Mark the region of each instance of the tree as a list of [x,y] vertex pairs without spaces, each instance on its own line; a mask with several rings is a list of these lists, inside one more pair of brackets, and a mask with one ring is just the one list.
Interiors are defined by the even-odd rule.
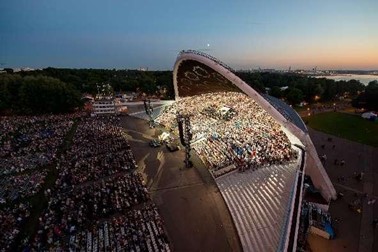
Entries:
[[282,97],[283,93],[281,90],[281,88],[277,86],[273,86],[271,89],[270,94],[271,95],[275,97],[280,98]]
[[369,110],[378,110],[378,81],[375,81],[377,80],[369,82],[369,83],[364,92],[363,92],[356,98],[352,101],[352,105],[355,107],[360,108],[365,108]]
[[323,89],[320,83],[324,81],[324,79],[309,78],[305,90],[302,90],[305,97],[305,100],[309,102],[312,102],[317,100],[316,97],[321,97],[323,93]]
[[11,108],[10,107],[10,97],[11,99],[10,93],[8,87],[8,83],[4,81],[2,82],[0,82],[0,111]]
[[3,68],[5,69],[2,69],[8,73],[13,73],[14,72],[12,68]]
[[324,91],[322,96],[322,100],[327,101],[334,100],[337,95],[337,89],[335,83],[335,81],[330,79],[326,79],[323,87]]
[[18,111],[24,114],[33,114],[56,113],[63,113],[72,111],[76,107],[80,105],[80,94],[72,86],[54,78],[43,76],[28,76],[23,79],[23,83],[19,89],[19,104]]
[[0,111],[8,110],[13,111],[17,110],[19,103],[19,89],[22,84],[22,78],[20,75],[16,74],[1,74],[0,77]]
[[157,89],[156,88],[156,84],[154,79],[150,76],[144,76],[142,80],[139,82],[141,91],[146,93],[149,94],[153,94],[155,93]]
[[299,104],[302,100],[303,102],[303,94],[301,90],[296,88],[288,88],[286,97],[289,103],[293,105]]

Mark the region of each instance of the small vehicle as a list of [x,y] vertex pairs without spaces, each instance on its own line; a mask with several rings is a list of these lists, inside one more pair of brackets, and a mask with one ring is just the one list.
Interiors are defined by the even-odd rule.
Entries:
[[149,143],[150,147],[155,148],[157,148],[161,146],[161,142],[159,140],[155,139],[151,140]]
[[169,151],[172,152],[178,151],[180,149],[178,145],[174,143],[168,143],[166,146]]

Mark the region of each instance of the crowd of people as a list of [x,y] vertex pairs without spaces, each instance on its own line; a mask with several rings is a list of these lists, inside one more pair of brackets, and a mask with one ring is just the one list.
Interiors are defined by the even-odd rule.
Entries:
[[31,208],[29,203],[20,203],[10,207],[6,207],[0,210],[0,229],[1,227],[0,236],[0,251],[11,251],[12,246],[17,235],[19,234],[20,230],[24,225],[27,219],[30,215]]
[[[182,98],[165,110],[156,120],[159,123],[176,132],[177,126],[176,117],[178,113],[190,116],[193,138],[192,145],[196,152],[212,171],[226,168],[227,171],[232,171],[231,166],[242,171],[249,169],[255,169],[262,166],[285,162],[297,157],[297,153],[292,147],[289,139],[280,126],[261,106],[244,94],[235,92],[221,92],[217,93],[211,93]],[[233,112],[230,116],[229,111]],[[218,172],[215,174],[224,174]]]
[[95,119],[82,121],[78,126],[76,132],[71,148],[62,156],[61,160],[58,164],[58,169],[60,170],[58,182],[64,187],[84,183],[88,181],[93,181],[121,172],[133,170],[136,166],[132,152],[121,128],[113,126],[117,123],[115,117],[108,123],[104,120]]
[[23,174],[10,176],[5,176],[0,179],[0,204],[2,204],[14,202],[19,199],[34,195],[40,190],[45,180],[47,174],[47,170],[46,169],[39,171],[33,171],[27,174]]
[[82,249],[89,251],[170,251],[168,244],[168,240],[162,228],[162,221],[155,206],[149,205],[140,210],[132,210],[123,215],[117,216],[96,225],[86,231],[77,232],[69,236],[69,247],[71,251],[76,251]]
[[106,117],[102,118],[83,118],[79,122],[70,147],[59,159],[57,165],[58,177],[53,188],[44,192],[49,201],[48,206],[40,217],[36,235],[26,245],[30,250],[50,250],[73,251],[84,250],[91,251],[106,250],[147,251],[169,251],[169,245],[164,233],[163,224],[157,211],[151,202],[141,176],[135,172],[136,164],[125,135],[122,128],[118,126],[119,122],[117,117]]
[[[163,223],[155,207],[151,202],[142,178],[135,170],[137,166],[133,154],[117,117],[85,118],[78,114],[57,115],[22,117],[2,117],[0,127],[0,229],[0,250],[10,251],[16,247],[32,250],[81,250],[96,251],[100,250],[153,251],[169,251],[169,244],[163,228]],[[21,244],[14,244],[17,237],[24,228],[33,210],[28,197],[41,193],[48,201],[48,206],[43,211],[38,220],[37,232]],[[53,186],[40,191],[53,168],[57,174]],[[63,151],[62,147],[70,129],[75,130],[69,149]],[[77,126],[72,127],[77,119]]]
[[5,175],[14,174],[38,168],[50,164],[55,160],[57,151],[63,141],[65,136],[72,126],[75,115],[50,115],[46,116],[29,116],[7,117],[1,117],[0,132],[0,174]]
[[0,247],[9,250],[19,232],[30,215],[31,207],[26,198],[36,195],[41,189],[45,181],[51,165],[56,161],[57,151],[62,144],[67,133],[70,129],[73,123],[74,119],[77,115],[74,114],[70,115],[23,116],[0,117],[0,207]]

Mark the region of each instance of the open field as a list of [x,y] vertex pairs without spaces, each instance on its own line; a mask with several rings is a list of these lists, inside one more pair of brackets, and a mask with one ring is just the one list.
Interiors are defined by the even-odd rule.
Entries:
[[353,141],[373,146],[378,148],[378,124],[364,119],[359,116],[344,113],[334,112],[327,112],[313,115],[304,119],[308,126],[316,130],[322,131],[322,132],[333,135]]

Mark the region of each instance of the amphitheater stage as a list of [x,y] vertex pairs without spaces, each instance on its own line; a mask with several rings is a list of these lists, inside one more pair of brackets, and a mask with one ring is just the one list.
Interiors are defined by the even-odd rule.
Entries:
[[146,121],[132,116],[124,116],[121,121],[128,134],[128,139],[138,165],[138,170],[142,173],[152,198],[158,207],[163,218],[173,251],[242,251],[239,237],[227,207],[217,186],[210,174],[196,155],[192,152],[192,158],[195,168],[184,169],[184,151],[171,152],[164,146],[157,148],[150,148],[147,142],[156,137],[156,132],[160,129],[150,129]]

